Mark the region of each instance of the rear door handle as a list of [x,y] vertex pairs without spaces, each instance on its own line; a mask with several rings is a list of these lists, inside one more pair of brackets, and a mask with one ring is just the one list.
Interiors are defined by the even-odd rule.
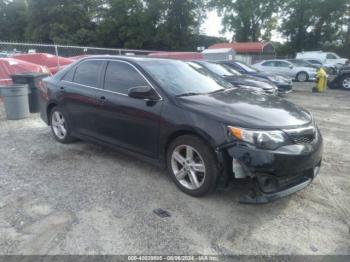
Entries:
[[100,103],[103,104],[107,101],[106,97],[105,96],[101,96],[99,99]]
[[60,92],[62,92],[66,89],[64,87],[60,87]]

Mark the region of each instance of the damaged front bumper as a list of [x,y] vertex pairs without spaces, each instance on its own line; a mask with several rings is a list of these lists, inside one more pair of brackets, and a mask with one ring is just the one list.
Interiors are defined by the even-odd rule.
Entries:
[[321,162],[320,164],[316,166],[313,170],[310,170],[304,174],[296,177],[284,185],[282,185],[277,179],[277,182],[274,190],[267,192],[261,187],[261,183],[258,178],[252,181],[252,186],[248,193],[241,196],[239,202],[243,204],[263,204],[285,197],[300,191],[310,185],[315,177],[318,175],[321,166]]
[[226,171],[237,179],[249,179],[251,183],[248,193],[241,196],[240,203],[258,204],[265,203],[290,195],[307,187],[318,174],[321,166],[323,149],[323,142],[320,132],[316,139],[310,143],[306,144],[296,144],[284,146],[276,150],[264,150],[242,144],[237,144],[225,147],[224,151],[227,156],[228,166]]

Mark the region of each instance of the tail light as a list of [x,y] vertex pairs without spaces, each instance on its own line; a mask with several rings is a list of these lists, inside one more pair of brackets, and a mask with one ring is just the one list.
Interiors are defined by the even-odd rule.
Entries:
[[52,75],[49,69],[50,68],[48,68],[45,66],[40,66],[42,72],[47,74]]
[[36,86],[39,91],[39,96],[47,100],[48,98],[48,88],[46,83],[42,80],[38,80],[36,84]]

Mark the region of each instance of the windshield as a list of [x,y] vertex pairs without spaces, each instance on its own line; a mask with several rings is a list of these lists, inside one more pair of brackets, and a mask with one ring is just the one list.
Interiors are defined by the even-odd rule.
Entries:
[[234,73],[225,67],[221,65],[212,63],[207,63],[207,62],[202,64],[211,71],[216,74],[220,76],[234,76]]
[[188,64],[198,72],[201,74],[202,74],[215,80],[219,85],[223,85],[227,88],[233,88],[234,86],[225,80],[221,77],[220,77],[213,73],[209,70],[201,65],[194,62],[187,62],[187,64]]
[[170,60],[151,60],[147,61],[140,61],[138,63],[163,87],[166,92],[174,96],[189,94],[193,95],[198,94],[204,94],[216,92],[225,89],[232,88],[233,86],[223,81],[219,82],[211,76],[197,71],[189,65],[184,62],[180,61]]
[[242,62],[236,61],[236,65],[237,64],[241,67],[246,71],[251,73],[255,73],[259,71],[258,70]]

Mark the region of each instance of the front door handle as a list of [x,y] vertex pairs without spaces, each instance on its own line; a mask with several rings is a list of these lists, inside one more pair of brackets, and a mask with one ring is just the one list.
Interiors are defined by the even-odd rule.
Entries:
[[64,87],[60,87],[60,91],[62,92],[66,89]]

